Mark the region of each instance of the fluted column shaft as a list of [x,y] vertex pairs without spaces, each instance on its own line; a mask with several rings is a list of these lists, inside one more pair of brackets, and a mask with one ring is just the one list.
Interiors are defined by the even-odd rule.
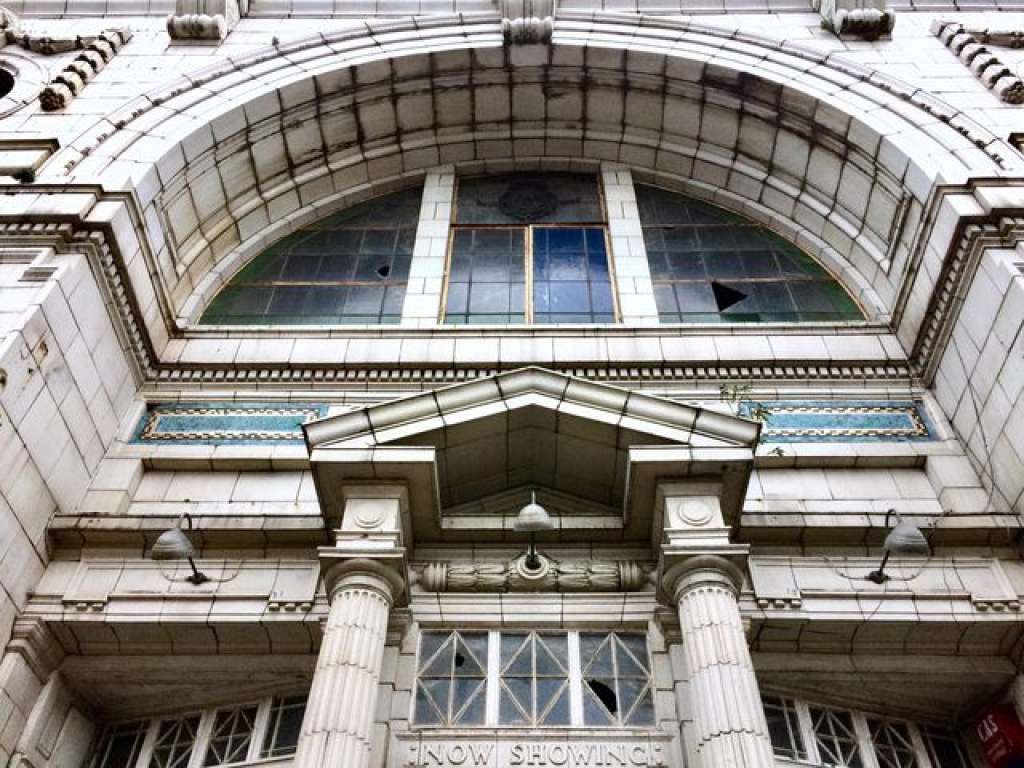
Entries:
[[389,614],[397,590],[392,576],[371,564],[347,561],[325,575],[330,606],[295,758],[295,768],[366,768],[369,764],[374,720]]
[[697,751],[702,768],[773,768],[774,759],[761,700],[737,599],[738,584],[735,565],[715,557],[699,557],[676,577],[674,588],[682,634],[682,642],[689,669]]

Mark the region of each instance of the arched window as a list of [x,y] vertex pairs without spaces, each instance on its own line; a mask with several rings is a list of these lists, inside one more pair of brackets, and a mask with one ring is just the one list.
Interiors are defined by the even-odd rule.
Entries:
[[216,296],[201,317],[201,324],[324,325],[396,323],[400,322],[418,221],[422,190],[415,189],[380,197],[343,211],[294,232],[254,258]]
[[827,322],[860,320],[864,317],[854,301],[822,266],[791,244],[764,227],[709,204],[652,186],[636,185],[636,194],[658,312],[662,322],[678,323],[785,322]]

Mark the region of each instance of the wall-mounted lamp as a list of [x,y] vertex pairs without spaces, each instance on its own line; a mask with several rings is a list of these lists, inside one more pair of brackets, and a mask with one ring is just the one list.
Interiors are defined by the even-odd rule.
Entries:
[[535,546],[535,532],[554,529],[554,523],[546,509],[536,503],[536,493],[531,491],[531,501],[521,509],[513,523],[513,530],[522,533],[526,532],[530,533],[530,543],[524,563],[527,570],[536,571],[543,567]]
[[192,573],[185,580],[194,585],[200,585],[211,579],[196,568],[194,561],[196,554],[195,548],[186,532],[181,529],[182,519],[187,520],[190,531],[193,527],[192,519],[189,513],[183,513],[177,522],[174,528],[164,531],[157,539],[150,552],[150,556],[153,560],[160,561],[187,559],[192,569]]
[[[891,554],[906,556],[920,555],[927,556],[931,554],[930,545],[921,530],[914,524],[900,520],[897,515],[898,523],[887,535],[883,543],[884,554],[879,568],[866,576],[867,580],[879,585],[888,581],[890,577],[883,572]],[[890,517],[895,513],[895,509],[889,509],[886,514],[885,527],[889,526]]]

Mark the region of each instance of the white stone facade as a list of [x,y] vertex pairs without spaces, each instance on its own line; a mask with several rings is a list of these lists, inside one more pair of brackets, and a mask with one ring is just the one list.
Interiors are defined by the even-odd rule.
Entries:
[[[33,768],[199,768],[253,764],[303,768],[862,766],[866,768],[981,768],[1024,713],[1021,531],[1024,497],[1024,8],[1010,3],[948,3],[578,0],[555,2],[237,0],[16,0],[0,16],[0,716],[0,760]],[[285,238],[374,206],[386,195],[422,189],[405,269],[368,278],[401,289],[391,322],[209,324],[203,314]],[[729,218],[801,251],[864,316],[775,318],[679,322],[659,302],[675,288],[655,264],[658,223],[644,219],[644,189],[724,208]],[[547,175],[591,179],[601,213],[594,219],[545,220],[547,200],[520,194],[515,222],[500,199],[480,231],[523,232],[521,262],[522,322],[453,324],[462,189],[469,179]],[[544,323],[539,227],[587,229],[610,291],[609,321]],[[929,555],[890,555],[876,581],[888,532],[899,522],[924,531]],[[179,525],[194,544],[193,559],[153,560],[156,538]],[[534,535],[516,531],[517,513],[536,495],[554,526]],[[523,554],[535,543],[542,566],[530,569]]]

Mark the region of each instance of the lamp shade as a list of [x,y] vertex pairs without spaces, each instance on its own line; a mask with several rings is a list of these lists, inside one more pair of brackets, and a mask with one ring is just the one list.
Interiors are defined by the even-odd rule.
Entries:
[[176,560],[194,558],[196,554],[195,548],[188,536],[181,528],[177,526],[160,534],[150,552],[150,557],[155,560]]
[[886,537],[883,546],[885,551],[893,555],[919,555],[926,556],[931,554],[929,543],[919,528],[911,523],[907,522],[900,522],[892,529]]
[[547,511],[543,507],[536,503],[535,494],[531,494],[531,502],[522,508],[513,524],[513,529],[517,532],[534,532],[550,530],[554,528],[554,523]]

